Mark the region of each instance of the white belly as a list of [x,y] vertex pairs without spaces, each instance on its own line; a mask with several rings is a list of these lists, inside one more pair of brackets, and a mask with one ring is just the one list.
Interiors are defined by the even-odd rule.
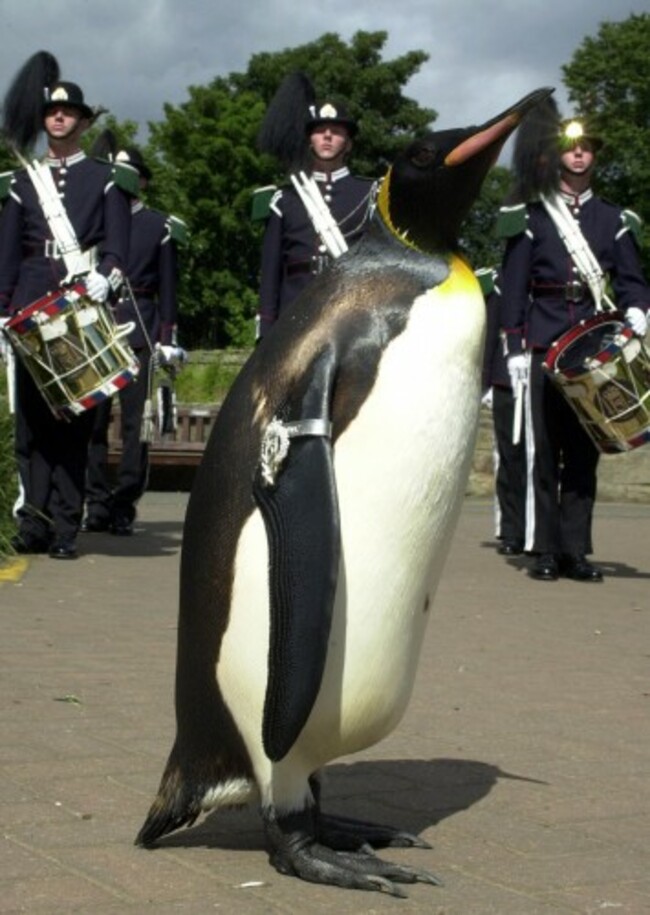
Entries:
[[420,297],[414,305],[406,329],[386,348],[374,388],[356,417],[337,442],[334,459],[342,529],[342,555],[332,629],[323,684],[311,715],[292,752],[277,766],[271,767],[260,747],[268,646],[267,546],[263,523],[257,511],[242,531],[230,624],[224,639],[217,674],[225,700],[235,715],[251,754],[261,787],[285,796],[296,788],[296,766],[309,773],[335,758],[371,745],[390,732],[403,714],[412,689],[423,632],[464,491],[473,447],[480,400],[480,369],[485,306],[479,292],[469,285],[465,302],[459,300],[457,290],[452,304],[437,290]]

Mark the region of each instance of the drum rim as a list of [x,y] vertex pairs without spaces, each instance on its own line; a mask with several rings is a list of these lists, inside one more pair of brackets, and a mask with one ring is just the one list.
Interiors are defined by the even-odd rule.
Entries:
[[633,336],[633,332],[624,322],[624,316],[622,312],[618,311],[606,312],[582,320],[567,331],[551,344],[543,360],[543,368],[556,374],[565,374],[556,365],[558,359],[568,345],[573,343],[582,336],[600,325],[608,323],[615,323],[622,325],[620,330],[626,338],[626,342]]
[[73,293],[80,297],[87,296],[86,288],[80,282],[75,284],[58,289],[47,293],[43,296],[18,310],[10,319],[6,324],[5,329],[20,333],[20,328],[24,321],[31,319],[45,308],[51,305],[60,299],[65,298],[71,293]]

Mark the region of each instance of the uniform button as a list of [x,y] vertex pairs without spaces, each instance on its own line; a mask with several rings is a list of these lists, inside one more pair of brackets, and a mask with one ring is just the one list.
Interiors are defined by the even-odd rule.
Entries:
[[331,195],[327,194],[325,194],[324,197],[325,202],[330,203],[332,199]]
[[[327,250],[326,246],[322,244],[320,244],[318,249],[320,254],[324,254]],[[316,259],[314,256],[314,260]]]

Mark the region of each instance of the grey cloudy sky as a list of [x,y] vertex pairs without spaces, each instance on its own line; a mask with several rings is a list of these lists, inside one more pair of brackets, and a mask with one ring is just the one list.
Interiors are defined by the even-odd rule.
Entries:
[[0,0],[3,49],[0,58],[0,96],[17,70],[34,51],[46,48],[58,58],[63,78],[81,83],[90,105],[103,104],[120,120],[133,119],[146,131],[146,123],[163,119],[163,103],[179,104],[187,99],[187,86],[205,84],[218,75],[245,71],[252,53],[277,51],[312,41],[329,31],[348,41],[357,30],[388,32],[383,59],[391,59],[410,50],[424,50],[431,57],[405,89],[405,94],[438,111],[438,128],[480,124],[539,86],[554,86],[562,113],[570,114],[560,72],[586,36],[596,36],[602,21],[622,21],[633,13],[650,12],[650,0],[354,0],[323,0],[316,4],[297,0],[99,0],[63,0],[55,5],[39,0]]

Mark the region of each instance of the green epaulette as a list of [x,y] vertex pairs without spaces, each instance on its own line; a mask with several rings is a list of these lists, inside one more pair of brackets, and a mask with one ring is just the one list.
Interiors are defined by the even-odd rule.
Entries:
[[169,233],[169,237],[177,244],[183,246],[189,243],[189,231],[186,223],[176,216],[170,215],[167,219],[167,225]]
[[486,297],[496,289],[495,284],[496,272],[494,268],[490,267],[480,268],[475,271],[475,275],[479,283],[483,296]]
[[138,196],[140,192],[139,173],[133,166],[120,162],[114,162],[113,167],[112,174],[115,184],[123,190],[133,196]]
[[626,209],[622,213],[622,221],[624,225],[632,234],[635,240],[640,247],[642,244],[642,218],[632,210]]
[[0,201],[4,201],[9,195],[12,182],[15,171],[9,171],[0,174]]
[[511,206],[504,206],[500,208],[496,224],[496,235],[500,238],[510,238],[521,234],[526,230],[528,218],[526,204],[522,203]]
[[270,210],[270,205],[277,188],[274,184],[255,189],[253,192],[251,211],[251,217],[252,221],[261,221],[268,218]]

